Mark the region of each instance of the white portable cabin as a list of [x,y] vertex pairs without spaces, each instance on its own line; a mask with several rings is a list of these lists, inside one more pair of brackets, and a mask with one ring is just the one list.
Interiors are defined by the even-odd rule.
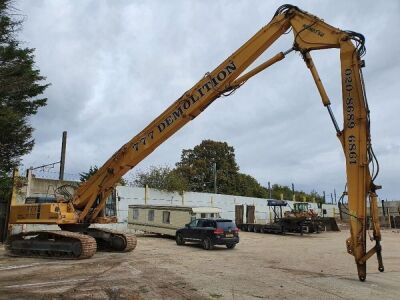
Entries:
[[143,205],[129,205],[128,214],[128,228],[131,229],[140,230],[145,232],[162,234],[166,235],[175,236],[176,230],[183,227],[194,219],[199,218],[220,218],[221,209],[216,207],[200,207],[178,206]]

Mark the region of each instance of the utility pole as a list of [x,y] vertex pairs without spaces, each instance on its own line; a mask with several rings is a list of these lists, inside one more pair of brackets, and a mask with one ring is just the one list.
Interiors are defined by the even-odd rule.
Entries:
[[213,165],[214,182],[214,193],[217,194],[217,177],[216,166],[216,162],[214,162]]
[[61,152],[60,167],[59,176],[59,180],[63,180],[64,178],[64,173],[65,161],[66,149],[67,133],[65,130],[62,135],[62,143]]
[[292,193],[293,201],[297,201],[295,199],[295,192],[294,187],[294,183],[292,183]]
[[326,203],[326,195],[325,191],[323,191],[323,195],[324,203]]
[[272,196],[271,185],[269,181],[268,182],[269,195],[269,199],[272,199]]
[[334,199],[336,205],[337,202],[336,189],[334,187]]

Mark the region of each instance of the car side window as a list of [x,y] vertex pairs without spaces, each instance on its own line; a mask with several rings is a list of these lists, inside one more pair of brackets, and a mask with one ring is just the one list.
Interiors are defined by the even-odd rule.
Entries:
[[207,220],[206,222],[205,220],[202,227],[212,227],[211,224],[212,222]]
[[193,227],[197,227],[197,224],[199,220],[194,220],[188,225],[193,228]]
[[197,227],[204,227],[204,225],[205,221],[203,220],[198,220]]

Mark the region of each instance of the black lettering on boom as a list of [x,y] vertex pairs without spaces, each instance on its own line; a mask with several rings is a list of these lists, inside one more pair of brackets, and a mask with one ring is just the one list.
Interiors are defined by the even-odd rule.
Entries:
[[355,117],[354,113],[355,109],[352,94],[353,89],[352,74],[352,70],[351,68],[347,68],[344,72],[343,80],[345,85],[343,93],[346,98],[345,102],[346,106],[345,110],[346,116],[345,121],[346,119],[347,128],[351,129],[355,127]]
[[[208,93],[215,90],[214,88],[216,87],[237,69],[234,61],[230,61],[225,67],[225,68],[219,71],[215,77],[210,77],[207,82],[202,85],[203,86],[199,85],[190,91],[192,94],[187,93],[183,96],[177,101],[179,106],[156,126],[159,134],[163,132],[166,128],[170,126],[176,121],[180,118],[185,117],[185,111],[190,109],[190,107],[203,98]],[[132,145],[132,147],[135,151],[139,151],[139,148],[149,142],[146,138],[142,138],[139,142]],[[154,129],[148,136],[152,140],[154,137]]]

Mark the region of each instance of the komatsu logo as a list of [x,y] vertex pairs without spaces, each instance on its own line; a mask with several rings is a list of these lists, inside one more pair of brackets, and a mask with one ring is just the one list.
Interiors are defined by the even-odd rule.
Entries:
[[326,34],[324,32],[320,31],[320,30],[313,27],[312,26],[311,24],[303,24],[303,28],[310,31],[315,34],[316,34],[321,37],[322,37]]

